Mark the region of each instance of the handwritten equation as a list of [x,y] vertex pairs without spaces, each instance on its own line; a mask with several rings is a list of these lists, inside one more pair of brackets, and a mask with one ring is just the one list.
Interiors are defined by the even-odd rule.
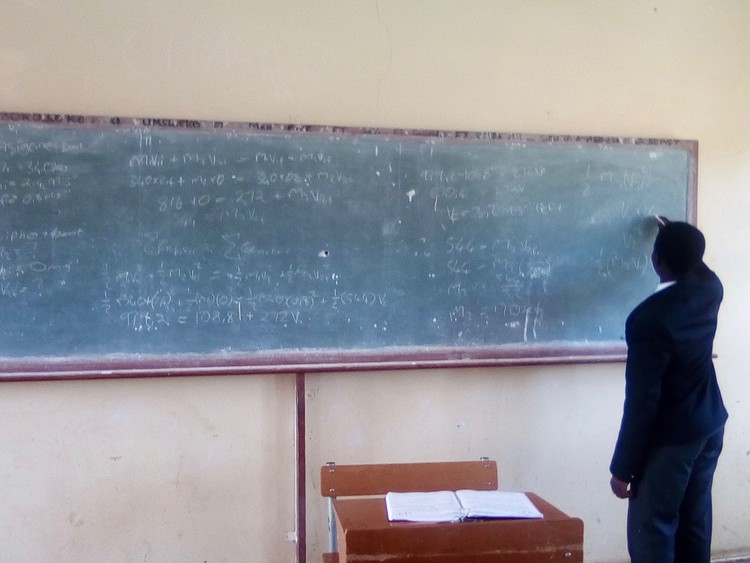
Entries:
[[352,134],[343,129],[235,129],[186,120],[143,120],[135,125],[115,119],[97,128],[72,116],[27,118],[5,114],[0,128],[0,299],[14,317],[3,338],[22,355],[42,344],[42,354],[55,354],[69,345],[81,353],[164,353],[183,348],[187,351],[356,348],[392,346],[476,346],[547,342],[619,340],[626,311],[651,290],[654,280],[649,257],[655,227],[647,219],[657,213],[681,219],[689,210],[690,153],[669,143],[622,143],[603,148],[598,140],[569,137],[529,140],[519,137]]

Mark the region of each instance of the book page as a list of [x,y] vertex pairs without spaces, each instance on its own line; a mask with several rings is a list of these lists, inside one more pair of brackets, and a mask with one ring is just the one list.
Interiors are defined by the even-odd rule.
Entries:
[[460,490],[455,493],[463,507],[467,517],[521,518],[543,518],[542,514],[523,492],[499,491]]
[[385,499],[387,512],[389,521],[436,522],[452,522],[461,520],[464,515],[460,504],[454,492],[450,491],[431,492],[387,493]]

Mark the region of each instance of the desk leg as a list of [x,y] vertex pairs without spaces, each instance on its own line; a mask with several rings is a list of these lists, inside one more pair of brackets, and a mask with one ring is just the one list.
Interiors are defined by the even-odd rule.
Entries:
[[333,498],[328,496],[328,526],[329,530],[328,543],[328,552],[337,552],[338,548],[337,527],[335,514],[333,506]]

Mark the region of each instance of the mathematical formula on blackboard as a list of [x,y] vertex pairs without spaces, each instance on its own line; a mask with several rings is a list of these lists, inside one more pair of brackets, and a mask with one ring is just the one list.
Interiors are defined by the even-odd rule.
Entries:
[[656,283],[649,259],[657,212],[677,219],[690,218],[695,195],[695,143],[514,136],[294,127],[110,118],[72,120],[31,117],[27,114],[0,114],[0,298],[6,319],[0,333],[3,357],[33,364],[54,358],[78,357],[95,366],[98,358],[135,357],[147,367],[151,358],[198,355],[211,364],[235,354],[251,365],[254,355],[271,352],[283,363],[286,353],[322,352],[357,364],[357,354],[409,361],[434,348],[447,359],[471,357],[471,349],[493,349],[522,359],[525,349],[555,348],[556,354],[570,346],[621,342],[625,315]]

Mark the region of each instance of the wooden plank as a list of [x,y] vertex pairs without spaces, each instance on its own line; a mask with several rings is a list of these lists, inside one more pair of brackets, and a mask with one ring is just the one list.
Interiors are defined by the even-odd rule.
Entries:
[[493,490],[498,488],[497,463],[491,460],[473,461],[413,463],[389,464],[329,465],[321,467],[321,494],[326,497],[384,494],[388,492],[399,492],[474,489],[479,490]]

